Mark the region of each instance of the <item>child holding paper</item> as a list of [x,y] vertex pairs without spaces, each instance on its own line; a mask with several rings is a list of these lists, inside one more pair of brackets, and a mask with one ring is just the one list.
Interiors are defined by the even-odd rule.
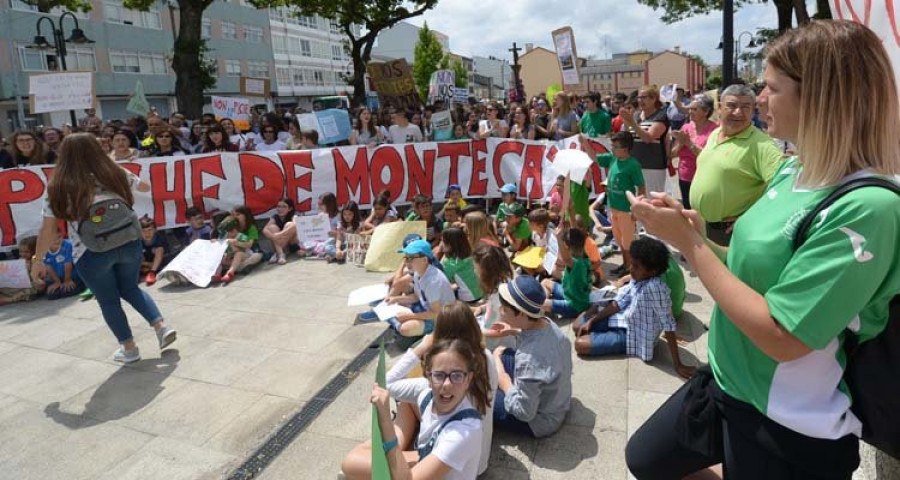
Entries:
[[516,256],[513,262],[521,267],[530,275],[538,274],[547,275],[552,274],[552,269],[548,272],[543,265],[544,259],[548,252],[555,258],[558,251],[557,239],[555,233],[549,228],[550,216],[548,210],[539,207],[528,214],[528,220],[532,231],[531,240],[532,246],[528,247]]
[[328,192],[321,195],[318,200],[318,212],[327,214],[330,227],[328,234],[329,238],[325,241],[309,241],[300,237],[301,248],[298,253],[301,258],[309,256],[315,256],[319,258],[332,257],[336,256],[336,239],[340,225],[340,218],[336,196],[332,193]]
[[565,269],[561,284],[550,279],[545,279],[542,283],[547,299],[543,305],[544,311],[558,315],[564,318],[575,318],[590,306],[589,298],[592,285],[591,276],[591,261],[585,256],[584,247],[586,234],[578,228],[571,227],[563,230],[562,240],[559,244],[559,258],[556,263],[563,265]]
[[185,228],[185,236],[186,242],[184,245],[185,247],[195,240],[200,239],[209,240],[211,239],[212,227],[205,224],[203,213],[201,212],[199,208],[193,206],[186,209],[185,214],[189,222],[189,226]]
[[335,255],[332,257],[326,255],[326,260],[330,262],[335,261],[339,263],[344,263],[347,255],[348,245],[346,234],[356,234],[360,229],[360,216],[358,204],[354,201],[350,201],[341,209],[340,222],[336,238]]
[[[631,215],[630,204],[626,197],[626,192],[631,192],[636,195],[644,195],[646,192],[644,179],[640,164],[630,153],[634,140],[631,132],[619,132],[612,135],[611,139],[614,153],[596,154],[596,161],[602,167],[610,169],[607,181],[607,191],[613,235],[623,254],[623,265],[612,272],[621,276],[627,274],[631,265],[631,261],[629,251],[634,235],[636,224]],[[594,152],[589,143],[584,142],[585,150],[588,154],[593,156]]]
[[413,290],[411,294],[389,297],[385,303],[406,306],[411,309],[411,313],[402,313],[387,320],[395,330],[403,336],[419,336],[430,333],[433,329],[435,317],[444,305],[452,303],[456,300],[453,289],[445,274],[432,264],[433,256],[431,244],[427,241],[421,239],[412,242],[400,251],[405,257],[405,263],[412,272]]

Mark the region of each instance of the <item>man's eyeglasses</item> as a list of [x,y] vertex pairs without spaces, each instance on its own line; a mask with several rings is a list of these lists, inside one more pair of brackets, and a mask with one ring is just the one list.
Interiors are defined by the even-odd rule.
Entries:
[[450,372],[436,371],[429,371],[426,375],[434,385],[442,385],[449,377],[451,384],[462,384],[466,379],[469,372],[459,370],[455,370]]
[[731,112],[736,112],[739,110],[749,111],[752,112],[754,108],[754,104],[746,103],[741,104],[729,102],[722,104],[725,109]]
[[274,134],[275,132],[275,130],[264,130],[263,134],[270,134],[268,133]]
[[410,256],[407,256],[403,259],[407,262],[410,262],[416,259],[420,258],[424,258],[424,256],[422,255],[414,255]]

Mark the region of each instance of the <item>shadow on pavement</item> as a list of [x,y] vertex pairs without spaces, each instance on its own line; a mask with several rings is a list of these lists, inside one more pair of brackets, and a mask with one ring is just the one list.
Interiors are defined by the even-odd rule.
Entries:
[[128,416],[147,406],[166,388],[162,384],[175,371],[181,356],[176,348],[162,351],[161,358],[142,360],[134,365],[144,367],[153,367],[152,372],[123,366],[96,388],[89,401],[85,404],[83,412],[77,415],[60,410],[60,402],[53,402],[47,405],[44,410],[45,415],[57,423],[74,430],[98,424],[88,420],[96,420],[100,423],[117,420]]

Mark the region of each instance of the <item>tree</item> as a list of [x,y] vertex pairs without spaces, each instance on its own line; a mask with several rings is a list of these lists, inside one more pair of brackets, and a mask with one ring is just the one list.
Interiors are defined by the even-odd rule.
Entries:
[[[364,105],[366,100],[365,85],[366,64],[371,60],[371,51],[378,35],[382,31],[390,28],[401,21],[415,17],[434,7],[438,0],[249,0],[257,8],[284,6],[296,7],[300,15],[318,15],[337,23],[349,40],[351,58],[353,63],[352,84],[354,90],[353,105]],[[360,32],[357,27],[362,27],[365,33]]]
[[420,96],[423,100],[428,98],[428,92],[431,75],[438,70],[444,56],[443,49],[435,34],[429,29],[426,22],[419,31],[418,40],[414,50],[414,61],[412,71],[414,80]]
[[450,68],[454,73],[454,83],[456,88],[468,88],[468,72],[463,63],[459,59],[455,59],[450,63]]
[[[641,4],[649,6],[655,10],[660,9],[664,11],[662,18],[663,22],[671,24],[692,16],[712,13],[723,9],[724,0],[637,0]],[[804,0],[774,0],[771,2],[775,5],[778,15],[778,31],[783,32],[793,27],[792,17],[796,11],[798,24],[803,25],[809,21],[809,17]],[[827,0],[817,0],[817,11],[816,18],[832,18]],[[734,0],[735,11],[744,5],[756,3],[768,3],[768,0]]]
[[[172,66],[176,74],[175,92],[179,110],[189,118],[199,118],[202,112],[204,88],[212,88],[215,84],[215,78],[210,74],[214,73],[208,60],[204,60],[202,53],[207,50],[205,42],[201,37],[202,19],[203,13],[213,0],[177,0],[179,12],[179,23],[178,34],[174,46]],[[70,10],[86,12],[93,8],[89,0],[24,0],[29,3],[38,6],[39,11],[46,12],[55,6]],[[125,8],[141,11],[147,11],[155,4],[157,0],[122,0]]]

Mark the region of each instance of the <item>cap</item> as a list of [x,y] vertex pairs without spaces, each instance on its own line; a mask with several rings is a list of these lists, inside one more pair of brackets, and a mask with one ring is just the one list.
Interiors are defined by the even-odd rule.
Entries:
[[416,255],[420,255],[425,256],[431,258],[433,255],[431,245],[425,240],[420,239],[412,242],[407,245],[402,249],[397,252],[409,256]]
[[461,192],[461,186],[457,184],[452,184],[447,187],[447,192],[456,191]]
[[404,248],[414,241],[420,240],[422,239],[421,235],[413,233],[411,234],[407,234],[404,238],[402,244]]
[[517,188],[516,184],[512,183],[508,183],[504,185],[500,189],[502,193],[517,193],[518,188]]

